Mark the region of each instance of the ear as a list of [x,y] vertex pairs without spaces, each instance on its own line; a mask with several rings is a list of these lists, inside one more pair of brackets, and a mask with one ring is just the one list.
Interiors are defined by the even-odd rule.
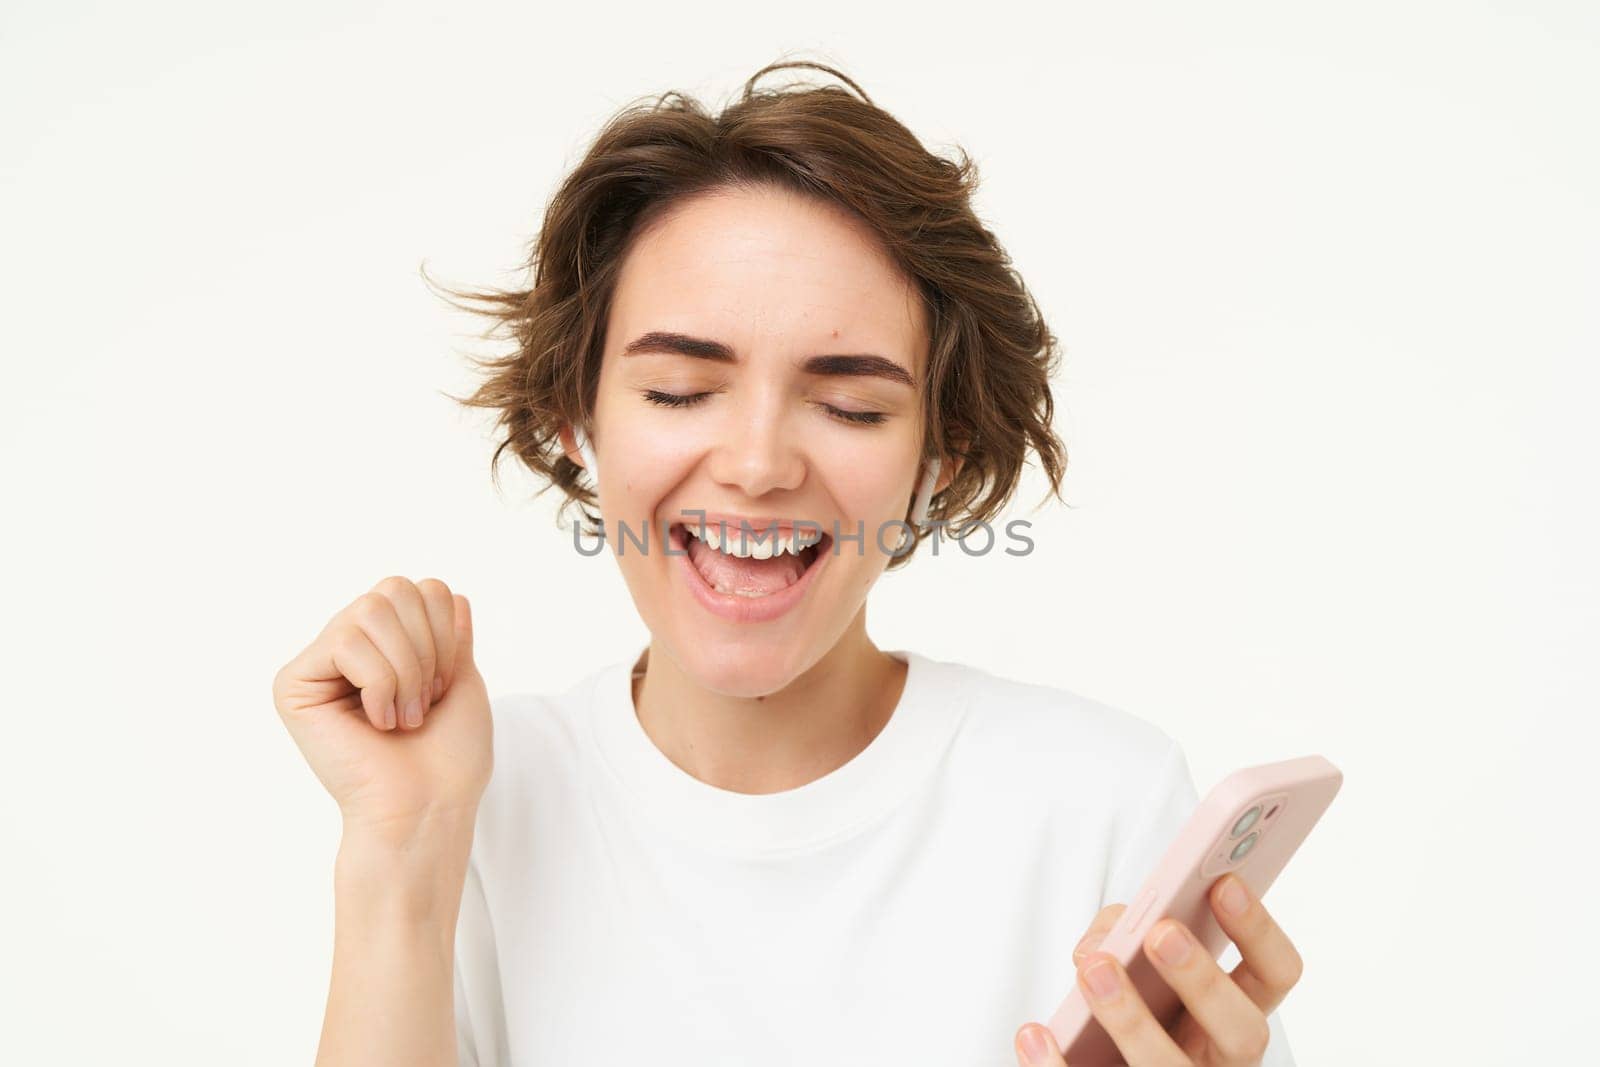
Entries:
[[[951,485],[962,466],[962,455],[947,454],[941,455],[941,463],[940,474],[935,483],[933,495],[936,495]],[[963,453],[967,450],[967,445],[964,439],[952,439],[953,451]]]
[[578,448],[576,436],[570,423],[564,423],[562,428],[559,432],[558,436],[565,454],[570,461],[581,467],[587,467]]

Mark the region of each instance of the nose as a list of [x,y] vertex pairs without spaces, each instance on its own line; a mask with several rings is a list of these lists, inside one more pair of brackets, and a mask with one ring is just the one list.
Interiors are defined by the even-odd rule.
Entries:
[[759,499],[773,493],[798,489],[805,479],[806,467],[798,436],[789,429],[778,397],[773,396],[774,403],[754,403],[738,417],[728,421],[708,460],[707,473],[719,484],[735,489],[748,498]]

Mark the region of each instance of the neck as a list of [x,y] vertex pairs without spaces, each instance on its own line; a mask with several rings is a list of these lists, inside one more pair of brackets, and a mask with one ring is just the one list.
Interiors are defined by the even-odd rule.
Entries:
[[763,794],[798,788],[839,768],[865,748],[882,730],[897,706],[906,676],[907,665],[877,648],[866,635],[863,610],[831,650],[778,691],[759,697],[731,696],[702,687],[653,641],[645,653],[643,674],[633,678],[633,701],[640,724],[657,748],[679,767],[707,784],[736,793]]

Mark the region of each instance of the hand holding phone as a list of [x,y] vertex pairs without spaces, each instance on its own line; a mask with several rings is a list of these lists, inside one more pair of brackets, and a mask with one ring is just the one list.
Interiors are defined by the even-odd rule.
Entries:
[[[1069,1067],[1111,1067],[1129,1059],[1129,1044],[1182,1055],[1181,1050],[1201,1051],[1218,1031],[1228,1040],[1265,1040],[1240,1020],[1254,1019],[1256,1027],[1281,997],[1282,979],[1264,982],[1248,968],[1254,943],[1266,951],[1286,938],[1258,902],[1327,808],[1343,781],[1338,769],[1318,755],[1239,770],[1214,788],[1198,807],[1128,907],[1115,919],[1095,953],[1109,955],[1116,964],[1099,960],[1083,969],[1081,983],[1110,979],[1117,984],[1115,998],[1101,1004],[1101,1014],[1116,1021],[1111,1034],[1096,1018],[1081,987],[1073,989],[1050,1020],[1049,1028]],[[1214,977],[1215,959],[1230,940],[1230,928],[1247,964],[1232,982],[1215,984],[1199,1005],[1202,981],[1185,990],[1190,978]],[[1146,944],[1189,949],[1183,964],[1156,966],[1145,949]],[[1224,894],[1236,880],[1246,906],[1241,919],[1227,919]]]

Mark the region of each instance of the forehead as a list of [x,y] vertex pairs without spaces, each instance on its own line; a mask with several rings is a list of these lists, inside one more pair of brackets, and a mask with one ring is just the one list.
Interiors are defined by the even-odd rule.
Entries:
[[920,299],[912,282],[892,263],[870,228],[843,209],[781,189],[723,189],[677,203],[636,238],[622,265],[611,313],[608,347],[618,347],[645,330],[673,330],[712,337],[730,344],[742,355],[767,350],[793,356],[796,349],[835,350],[841,344],[906,360],[914,369],[921,359],[926,327]]

